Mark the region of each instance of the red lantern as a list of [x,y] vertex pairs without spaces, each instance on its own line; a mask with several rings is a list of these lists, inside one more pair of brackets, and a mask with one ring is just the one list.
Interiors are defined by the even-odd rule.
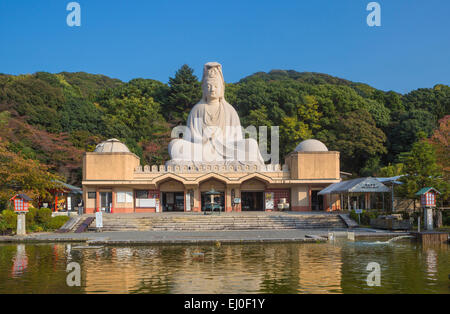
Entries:
[[14,202],[14,211],[17,213],[28,212],[29,203],[32,199],[27,196],[28,195],[22,194],[17,194],[9,200]]

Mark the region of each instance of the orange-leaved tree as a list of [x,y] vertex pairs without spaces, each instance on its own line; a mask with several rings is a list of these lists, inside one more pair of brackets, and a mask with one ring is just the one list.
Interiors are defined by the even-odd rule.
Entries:
[[39,198],[45,198],[50,196],[49,190],[57,186],[54,180],[61,179],[56,175],[49,172],[47,166],[38,162],[37,160],[27,159],[20,154],[8,150],[6,142],[0,138],[0,211],[6,208],[9,199],[17,193],[24,193],[33,199],[33,203],[36,207]]

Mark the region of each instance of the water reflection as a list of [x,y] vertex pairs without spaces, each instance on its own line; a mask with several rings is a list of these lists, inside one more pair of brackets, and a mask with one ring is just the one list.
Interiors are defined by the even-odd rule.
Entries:
[[[0,245],[0,293],[183,293],[408,293],[434,292],[449,293],[447,276],[450,272],[448,245],[430,248],[421,247],[408,240],[389,245],[370,245],[369,242],[337,240],[329,243],[319,244],[270,244],[234,245],[103,247],[92,249],[79,249],[71,244],[39,245]],[[67,287],[66,282],[66,264],[77,261],[81,266],[81,287]],[[381,267],[381,287],[368,287],[366,281],[367,276],[366,265],[371,262],[378,262]]]
[[437,266],[437,254],[432,248],[428,248],[426,251],[426,269],[428,277],[426,277],[430,280],[436,280]]
[[13,259],[13,265],[11,275],[14,279],[20,276],[24,273],[27,268],[28,264],[28,258],[26,254],[25,245],[23,244],[18,244],[16,253]]

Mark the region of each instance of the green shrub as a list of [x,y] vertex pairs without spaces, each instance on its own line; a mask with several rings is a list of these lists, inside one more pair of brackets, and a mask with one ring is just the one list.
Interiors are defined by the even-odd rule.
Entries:
[[8,225],[6,221],[0,213],[0,234],[2,235],[7,233],[8,229]]
[[38,225],[35,225],[34,230],[32,231],[36,232],[40,232],[44,231],[43,227]]
[[37,211],[36,220],[35,218],[36,223],[37,223],[45,228],[48,226],[52,218],[52,210],[49,208],[42,208]]
[[357,222],[358,222],[358,214],[355,214],[357,213],[353,210],[351,211],[350,212],[350,218]]
[[[360,215],[360,224],[363,225],[369,225],[370,223],[370,219],[372,219],[377,218],[380,213],[378,211],[374,210],[363,210],[363,211]],[[350,213],[350,218],[357,222],[358,222],[358,213],[357,215],[353,209]]]
[[62,227],[70,218],[67,216],[57,216],[52,218],[47,226],[47,228],[50,230],[56,230]]
[[31,231],[34,230],[35,224],[36,226],[36,221],[37,209],[35,208],[29,208],[29,210],[27,214],[26,215],[26,229]]
[[2,212],[2,216],[4,220],[5,220],[7,225],[7,229],[14,231],[17,229],[17,214],[12,210],[5,210]]

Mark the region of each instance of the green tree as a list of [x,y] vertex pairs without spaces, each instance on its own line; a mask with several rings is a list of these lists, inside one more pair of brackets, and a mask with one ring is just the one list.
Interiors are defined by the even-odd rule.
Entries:
[[404,165],[404,171],[405,175],[400,179],[404,184],[399,187],[399,190],[403,196],[410,198],[415,198],[415,193],[425,187],[433,187],[437,189],[445,195],[447,195],[448,183],[444,182],[441,169],[437,164],[435,150],[431,144],[424,140],[424,134],[421,133],[422,140],[419,141],[413,144],[412,149],[409,153],[404,154],[402,157],[402,161]]
[[401,163],[396,163],[398,164],[390,164],[387,166],[380,168],[379,173],[378,171],[377,176],[384,177],[391,177],[398,176],[404,174],[403,167],[405,166]]
[[185,64],[176,72],[175,77],[169,79],[169,88],[167,96],[167,110],[164,110],[165,117],[174,124],[184,123],[186,120],[190,110],[201,98],[202,93],[201,89],[201,85],[197,77],[193,74],[194,70]]
[[280,127],[281,141],[282,146],[279,148],[283,156],[293,151],[297,144],[303,140],[311,138],[314,132],[318,130],[320,127],[319,121],[322,113],[318,111],[318,103],[315,96],[305,95],[301,103],[297,105],[293,116],[286,116],[282,119],[282,123]]
[[430,136],[436,126],[436,121],[432,114],[424,110],[414,110],[406,112],[395,112],[392,117],[392,122],[386,130],[388,139],[388,145],[389,153],[387,157],[387,162],[392,162],[397,161],[399,154],[403,152],[409,152],[411,149],[413,144],[419,140],[419,133],[421,132],[425,133],[426,138]]
[[371,116],[366,110],[363,109],[351,112],[344,115],[336,126],[336,142],[332,144],[331,148],[341,152],[341,161],[343,168],[351,171],[358,172],[367,162],[370,159],[383,154],[387,151],[384,145],[386,137],[382,130],[376,127],[376,123]]

